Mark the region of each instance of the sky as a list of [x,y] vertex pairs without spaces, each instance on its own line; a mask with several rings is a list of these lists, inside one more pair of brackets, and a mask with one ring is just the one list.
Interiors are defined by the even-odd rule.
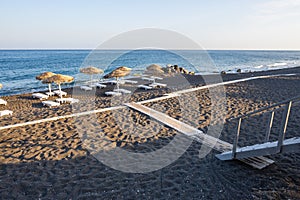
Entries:
[[156,28],[174,31],[184,35],[196,42],[205,49],[241,49],[300,50],[300,0],[181,0],[93,0],[0,0],[0,49],[92,49],[116,35],[133,30],[145,28]]

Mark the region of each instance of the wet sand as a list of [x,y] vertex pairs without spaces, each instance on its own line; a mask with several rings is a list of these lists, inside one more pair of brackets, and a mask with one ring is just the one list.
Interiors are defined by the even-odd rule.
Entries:
[[[262,170],[256,170],[238,161],[221,161],[215,158],[216,151],[212,151],[203,158],[199,158],[199,151],[202,147],[200,143],[194,141],[184,154],[174,162],[160,170],[144,174],[138,173],[126,173],[108,167],[94,157],[99,151],[106,152],[113,151],[118,147],[129,152],[142,153],[152,152],[162,148],[173,140],[180,133],[138,112],[126,108],[113,111],[109,111],[80,117],[63,119],[54,121],[7,129],[0,131],[0,194],[3,199],[139,199],[232,199],[240,198],[247,199],[300,199],[300,156],[299,152],[269,156],[275,163]],[[281,101],[300,95],[300,68],[294,68],[275,71],[230,75],[223,76],[224,81],[260,75],[288,73],[296,73],[297,75],[288,77],[282,76],[225,85],[226,97],[226,102],[222,105],[227,119],[238,116]],[[159,89],[152,91],[137,90],[134,94],[121,99],[107,97],[102,93],[112,89],[112,85],[106,89],[98,89],[89,93],[70,89],[65,90],[74,97],[80,99],[80,103],[76,105],[65,105],[55,108],[46,108],[42,106],[40,100],[31,99],[31,94],[18,95],[2,98],[9,102],[7,106],[1,106],[1,110],[5,109],[14,110],[13,116],[6,116],[1,118],[0,127],[39,119],[65,115],[94,109],[98,109],[117,105],[124,101],[139,101],[161,96],[171,89]],[[195,92],[183,94],[178,98],[173,98],[145,104],[152,108],[207,132],[209,125],[213,126],[215,122],[211,105],[209,90],[200,90]],[[240,146],[249,145],[262,141],[264,137],[264,126],[267,116],[259,115],[244,121],[241,130]],[[300,115],[299,111],[300,105],[295,103],[291,111],[290,121],[287,130],[287,137],[299,136]],[[227,121],[219,138],[232,143],[235,135],[236,121]],[[270,139],[275,139],[279,129],[281,109],[275,115],[274,127]],[[187,76],[190,87],[204,85],[203,80],[198,76]],[[171,79],[160,80],[170,85],[175,82]],[[133,88],[129,85],[124,85],[128,90]]]

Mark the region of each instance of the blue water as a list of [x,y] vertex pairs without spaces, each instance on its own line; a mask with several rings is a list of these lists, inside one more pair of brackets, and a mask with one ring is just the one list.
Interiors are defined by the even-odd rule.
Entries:
[[124,65],[133,68],[133,73],[140,73],[147,66],[154,63],[164,66],[167,64],[177,64],[190,70],[202,73],[216,73],[223,70],[234,72],[239,68],[243,71],[255,71],[276,69],[300,66],[300,51],[225,51],[218,50],[208,51],[208,55],[203,51],[174,51],[172,52],[160,50],[138,50],[129,52],[118,50],[99,50],[95,51],[87,50],[0,50],[0,68],[1,72],[0,81],[4,86],[0,91],[0,96],[13,94],[17,94],[35,91],[48,88],[35,79],[35,76],[43,72],[48,71],[74,76],[79,79],[88,77],[78,74],[79,68],[84,66],[91,65],[104,69],[106,74],[118,66]]

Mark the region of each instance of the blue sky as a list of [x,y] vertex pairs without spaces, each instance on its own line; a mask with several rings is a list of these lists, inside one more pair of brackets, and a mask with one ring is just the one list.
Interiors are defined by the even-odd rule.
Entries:
[[173,30],[189,37],[206,49],[300,49],[300,0],[185,0],[153,0],[149,1],[137,0],[112,0],[108,1],[100,0],[50,0],[46,1],[36,0],[0,0],[0,49],[41,48],[94,48],[103,42],[120,33],[141,28],[157,28]]

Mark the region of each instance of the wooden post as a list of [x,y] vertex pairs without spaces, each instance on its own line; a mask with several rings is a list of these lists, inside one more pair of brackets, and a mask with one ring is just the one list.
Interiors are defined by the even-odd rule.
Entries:
[[239,118],[237,129],[237,132],[233,146],[232,153],[232,157],[233,159],[236,158],[236,151],[239,138],[241,125],[242,119],[243,118]]
[[291,101],[287,104],[286,104],[282,117],[280,132],[279,134],[277,146],[277,151],[275,152],[279,153],[281,152],[281,148],[283,143],[284,137],[285,139],[286,130],[288,122],[290,111],[292,103],[292,101]]
[[270,114],[270,117],[269,115],[267,126],[265,138],[265,142],[268,142],[269,141],[270,133],[272,128],[274,117],[274,112],[273,110]]

